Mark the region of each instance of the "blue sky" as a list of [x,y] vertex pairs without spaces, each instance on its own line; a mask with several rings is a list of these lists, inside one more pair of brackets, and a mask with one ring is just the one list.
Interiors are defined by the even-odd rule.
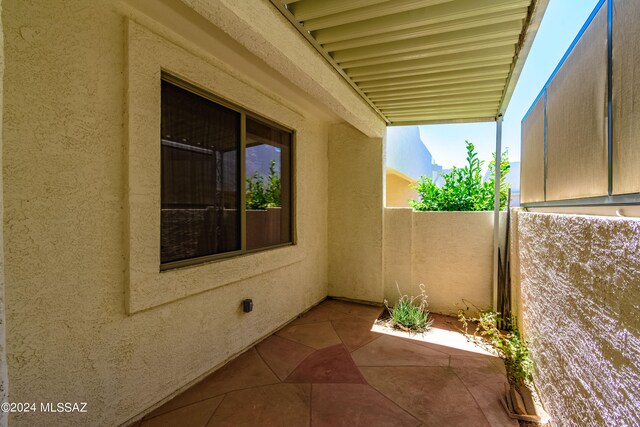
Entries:
[[[596,5],[599,0],[550,0],[548,7],[504,117],[503,128],[503,147],[508,147],[510,161],[520,160],[520,124],[522,119]],[[465,140],[469,139],[477,148],[481,159],[489,160],[495,148],[495,123],[486,123],[420,126],[421,138],[434,157],[435,162],[447,168],[464,163],[465,151]]]

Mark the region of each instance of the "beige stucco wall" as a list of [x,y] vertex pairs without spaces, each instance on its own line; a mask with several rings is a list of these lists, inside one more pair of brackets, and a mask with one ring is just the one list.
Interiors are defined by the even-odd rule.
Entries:
[[279,72],[289,77],[294,84],[304,89],[310,96],[327,105],[342,118],[370,137],[383,137],[387,127],[381,118],[353,89],[335,70],[331,68],[320,54],[309,46],[308,42],[294,28],[268,1],[248,1],[226,0],[209,1],[195,0],[181,0],[234,38],[248,50]]
[[348,124],[337,124],[330,127],[329,135],[329,273],[329,295],[359,300],[381,303],[383,297],[383,138],[369,138]]
[[[397,282],[403,294],[418,295],[421,282],[426,286],[430,310],[437,313],[456,314],[458,309],[467,307],[465,301],[481,308],[490,308],[492,303],[493,249],[493,212],[419,212],[409,209],[395,208],[385,208],[385,298],[392,302],[398,299]],[[502,213],[500,222],[503,242],[506,220],[506,213]]]
[[400,288],[401,292],[415,295],[419,290],[412,277],[413,268],[413,208],[384,208],[384,297],[392,306],[398,298],[397,283]]
[[405,178],[387,170],[385,182],[385,191],[386,195],[385,204],[386,207],[408,207],[409,205],[408,200],[418,200],[418,192],[410,187],[410,185],[416,183],[413,181]]
[[[306,81],[315,77],[300,77],[306,67],[319,68],[318,63],[274,70],[244,46],[272,51],[277,40],[267,39],[262,25],[282,25],[283,31],[272,31],[270,37],[300,35],[273,11],[254,21],[256,28],[234,41],[233,27],[249,25],[250,3],[258,10],[271,10],[268,2],[197,2],[197,9],[211,18],[230,20],[221,29],[179,2],[151,1],[80,0],[75,2],[4,0],[6,68],[4,102],[4,235],[10,400],[25,402],[87,402],[88,414],[11,414],[10,425],[113,425],[123,423],[207,373],[328,295],[328,186],[360,160],[361,184],[373,182],[372,198],[332,198],[334,208],[376,208],[378,213],[351,238],[363,261],[361,272],[374,271],[356,284],[345,273],[331,289],[342,295],[381,301],[381,198],[382,150],[381,138],[368,138],[348,125],[333,127],[332,152],[353,155],[348,163],[337,161],[330,179],[328,122],[335,122],[342,108],[353,107],[354,114],[364,117],[360,129],[373,122],[369,134],[379,134],[380,123],[362,113],[364,101],[345,96],[337,107],[332,99],[311,100],[307,89],[291,83],[291,75]],[[157,95],[152,89],[159,80],[161,66],[253,111],[296,130],[297,245],[227,261],[186,268],[161,274],[147,270],[157,243],[149,232],[155,216],[157,149],[147,144],[158,136]],[[256,304],[252,314],[241,314],[240,300],[251,296]],[[292,64],[303,52],[281,46],[276,60],[288,52]],[[138,42],[152,50],[133,57]],[[367,244],[379,254],[368,259]],[[145,211],[148,222],[138,221]],[[327,76],[321,85],[333,84]]]
[[555,426],[624,426],[640,424],[640,390],[638,386],[640,365],[640,219],[516,211],[517,222],[513,225],[520,239],[512,245],[512,272],[515,301],[519,307],[519,321],[528,341],[535,368],[535,381],[546,409],[551,415]]

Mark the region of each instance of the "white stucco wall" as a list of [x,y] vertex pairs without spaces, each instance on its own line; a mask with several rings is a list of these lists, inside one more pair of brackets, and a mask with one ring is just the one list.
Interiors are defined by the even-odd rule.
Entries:
[[[4,0],[3,8],[6,58],[4,104],[4,233],[8,364],[11,402],[88,402],[87,414],[10,414],[11,426],[58,425],[114,425],[123,423],[206,374],[328,295],[328,208],[329,171],[328,122],[335,122],[341,109],[349,108],[362,119],[357,126],[379,135],[385,124],[364,113],[367,104],[356,98],[315,100],[288,79],[292,74],[305,81],[316,77],[300,76],[306,66],[323,75],[333,75],[329,65],[301,64],[296,68],[270,68],[251,52],[275,49],[261,25],[281,25],[286,36],[302,38],[289,23],[277,17],[267,2],[255,2],[257,9],[271,10],[240,38],[233,28],[248,25],[249,2],[193,2],[199,11],[210,18],[230,20],[220,29],[182,3],[166,1],[81,0],[74,2]],[[146,83],[159,79],[161,65],[205,88],[296,131],[296,204],[298,245],[232,260],[176,270],[165,275],[153,271],[152,287],[136,287],[138,274],[147,273],[149,258],[133,256],[130,248],[139,248],[147,255],[156,248],[148,228],[157,212],[150,208],[148,224],[132,220],[154,202],[155,148],[146,157],[139,151],[158,136],[157,97]],[[382,181],[381,138],[368,138],[355,129],[335,134],[334,153],[342,142],[350,149],[365,141],[375,149],[363,158],[362,168],[380,166],[368,179]],[[381,258],[366,260],[380,269],[370,277],[380,281],[379,289],[353,293],[361,299],[381,300]],[[371,221],[380,231],[370,242],[381,254],[381,201],[374,200],[380,219]],[[151,50],[132,57],[131,32]],[[240,300],[251,296],[256,306],[251,314],[241,314]],[[304,52],[279,47],[278,61],[288,51],[290,64]],[[372,286],[367,275],[361,286]],[[381,187],[373,193],[382,200]],[[333,170],[346,172],[342,163]],[[284,33],[272,30],[269,37]],[[321,87],[332,83],[328,76]],[[345,279],[341,285],[355,286]],[[359,234],[371,234],[364,227]]]
[[423,175],[432,178],[432,155],[424,144],[421,138],[418,126],[392,126],[387,128],[385,151],[386,166],[396,170],[416,181]]
[[554,426],[631,426],[640,424],[640,256],[640,219],[515,211],[517,239],[512,246],[512,280],[514,287],[514,301],[519,309],[519,320],[526,337],[535,366],[535,382],[546,409],[550,413]]
[[383,295],[383,138],[369,138],[348,124],[338,124],[331,126],[329,133],[329,278],[329,295],[357,300],[382,303]]
[[[429,307],[432,312],[455,315],[460,308],[467,308],[466,301],[481,309],[490,308],[492,304],[493,250],[493,212],[418,212],[408,208],[385,208],[384,277],[385,298],[393,303],[398,299],[397,283],[402,293],[414,296],[420,293],[419,285],[424,283],[428,297]],[[500,221],[503,241],[506,228],[506,213],[502,213]]]

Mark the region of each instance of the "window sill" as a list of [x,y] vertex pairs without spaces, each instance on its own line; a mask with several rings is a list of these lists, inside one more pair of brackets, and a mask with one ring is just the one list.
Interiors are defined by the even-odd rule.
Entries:
[[160,273],[177,269],[182,269],[192,267],[197,267],[206,264],[221,262],[232,259],[235,259],[259,253],[295,245],[291,242],[285,243],[262,248],[244,251],[235,251],[224,253],[176,261],[164,263],[160,265]]
[[225,258],[213,261],[158,272],[157,264],[153,271],[130,270],[129,287],[127,306],[127,313],[132,314],[231,284],[286,267],[299,262],[305,258],[305,250],[299,245],[287,244],[287,245]]

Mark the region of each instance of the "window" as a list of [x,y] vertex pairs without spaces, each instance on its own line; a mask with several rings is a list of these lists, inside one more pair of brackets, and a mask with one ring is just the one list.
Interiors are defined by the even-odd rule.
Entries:
[[292,243],[291,162],[292,132],[226,103],[214,101],[215,98],[170,77],[164,75],[161,85],[161,268],[170,268]]
[[246,180],[247,184],[246,201],[246,245],[248,250],[262,248],[291,241],[291,209],[290,202],[291,198],[290,183],[291,170],[290,163],[291,134],[285,131],[271,127],[252,118],[247,117],[246,124]]

